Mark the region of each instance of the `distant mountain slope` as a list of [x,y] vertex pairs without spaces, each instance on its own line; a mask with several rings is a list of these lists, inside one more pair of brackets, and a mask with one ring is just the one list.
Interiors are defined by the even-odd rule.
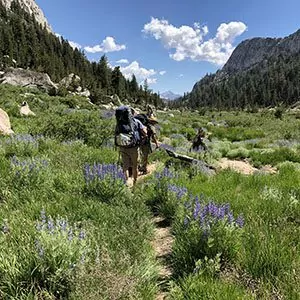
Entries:
[[160,94],[161,98],[169,100],[174,100],[181,97],[181,95],[173,93],[172,91],[167,91]]
[[[43,12],[40,7],[36,4],[35,0],[18,0],[17,1],[20,5],[27,13],[34,16],[37,22],[43,26],[45,25],[48,31],[51,32],[52,32],[52,30],[46,18],[45,17]],[[12,2],[17,0],[15,0],[0,0],[0,2],[6,9],[10,9]]]
[[300,29],[298,31],[284,38],[275,39],[269,38],[256,38],[244,41],[238,45],[227,62],[222,69],[213,74],[207,75],[193,86],[192,91],[173,104],[179,106],[184,105],[194,108],[204,106],[223,108],[241,108],[259,106],[275,106],[281,104],[291,105],[300,100]]
[[272,57],[280,55],[292,55],[300,52],[300,28],[298,31],[284,38],[255,38],[248,40],[244,41],[238,45],[224,66],[222,72],[231,74],[231,73],[245,70]]
[[[20,0],[16,1],[6,0],[0,0],[0,72],[10,67],[26,69],[48,74],[53,82],[59,82],[65,77],[72,73],[78,75],[81,79],[81,88],[87,88],[91,93],[90,100],[96,104],[110,102],[113,95],[117,95],[122,101],[126,101],[135,105],[144,105],[147,103],[157,106],[164,104],[157,93],[138,85],[135,75],[130,79],[125,78],[121,72],[119,67],[111,68],[105,55],[100,58],[99,62],[91,62],[86,58],[85,53],[77,48],[73,49],[67,40],[62,37],[58,37],[48,30],[46,26],[37,21],[36,17],[41,14],[36,14],[39,10],[34,0]],[[64,95],[66,92],[63,88],[58,89],[59,94]],[[73,89],[76,85],[74,82]]]

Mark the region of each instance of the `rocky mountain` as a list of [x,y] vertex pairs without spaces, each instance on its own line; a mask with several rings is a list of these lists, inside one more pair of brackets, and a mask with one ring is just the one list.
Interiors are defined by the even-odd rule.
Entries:
[[167,91],[160,94],[161,98],[168,100],[174,100],[180,97],[181,97],[181,95],[173,93],[172,91]]
[[183,105],[195,108],[201,107],[234,108],[256,107],[286,105],[292,105],[300,100],[300,29],[294,33],[284,38],[255,38],[244,41],[238,45],[223,68],[214,74],[208,74],[193,86],[192,91],[174,103],[179,106]]
[[233,74],[231,73],[242,71],[251,68],[257,64],[267,60],[271,57],[282,55],[291,55],[300,52],[300,28],[298,31],[284,38],[255,38],[243,41],[236,48],[233,52],[229,59],[222,69],[222,73]]
[[[37,22],[43,25],[44,26],[45,25],[48,31],[53,33],[51,28],[47,20],[44,15],[43,11],[40,8],[36,3],[35,0],[17,0],[22,8],[28,13],[34,16]],[[15,0],[0,0],[1,4],[5,6],[7,8],[5,9],[10,9],[11,3]]]

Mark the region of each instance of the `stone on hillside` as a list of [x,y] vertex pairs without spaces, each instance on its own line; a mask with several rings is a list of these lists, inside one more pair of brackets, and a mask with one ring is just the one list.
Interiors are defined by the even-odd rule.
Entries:
[[86,97],[86,98],[90,97],[91,94],[89,90],[88,89],[84,89],[80,92],[75,93],[80,96]]
[[80,87],[81,79],[78,75],[76,75],[73,73],[70,74],[62,79],[59,83],[60,86],[64,86],[65,87],[69,90],[76,91],[76,89]]
[[73,73],[72,73],[62,79],[59,83],[59,86],[62,86],[68,90],[71,94],[81,96],[88,98],[91,94],[89,90],[81,87],[81,78]]
[[10,120],[8,115],[5,111],[0,108],[0,134],[3,135],[10,135],[14,133],[14,132],[11,128]]
[[21,108],[20,109],[20,114],[23,116],[35,116],[35,113],[31,111],[27,102],[25,100],[22,104]]
[[119,96],[117,94],[113,94],[115,95],[111,96],[111,99],[114,104],[118,106],[121,106],[122,105],[122,101],[121,103]]
[[111,101],[109,104],[100,104],[99,107],[101,109],[111,110],[114,109],[115,106],[114,105]]
[[48,74],[44,73],[34,72],[36,71],[27,70],[20,68],[8,68],[0,77],[0,83],[5,84],[10,84],[16,86],[28,87],[41,89],[42,90],[48,93],[49,92],[54,90],[57,91],[57,85],[52,82]]

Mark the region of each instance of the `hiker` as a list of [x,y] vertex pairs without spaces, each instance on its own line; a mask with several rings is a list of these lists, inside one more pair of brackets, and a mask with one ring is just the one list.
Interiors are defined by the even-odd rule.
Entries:
[[147,165],[148,167],[148,157],[151,152],[152,152],[151,141],[156,144],[156,148],[159,148],[159,143],[157,137],[155,126],[158,123],[156,118],[152,115],[148,117],[146,114],[139,114],[135,116],[135,119],[138,119],[147,129],[147,135],[141,142],[139,149],[140,157],[140,161],[138,169],[142,174],[147,174],[148,172]]
[[115,112],[116,121],[115,136],[115,144],[119,149],[121,155],[122,161],[122,166],[126,181],[129,176],[129,169],[132,168],[133,183],[135,184],[137,179],[138,169],[137,171],[138,163],[138,146],[140,145],[140,141],[147,135],[147,130],[145,126],[138,120],[133,118],[133,111],[130,107],[126,106],[120,106]]
[[205,151],[207,151],[207,147],[204,142],[203,140],[205,137],[205,132],[203,128],[199,128],[197,133],[192,142],[192,145],[190,149],[190,153],[192,151],[198,151],[202,149]]

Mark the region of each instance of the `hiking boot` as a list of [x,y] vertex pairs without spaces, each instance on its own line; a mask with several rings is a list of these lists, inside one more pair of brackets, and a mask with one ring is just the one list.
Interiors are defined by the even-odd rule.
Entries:
[[148,174],[149,172],[150,171],[143,169],[145,170],[141,171],[141,174],[144,175]]

